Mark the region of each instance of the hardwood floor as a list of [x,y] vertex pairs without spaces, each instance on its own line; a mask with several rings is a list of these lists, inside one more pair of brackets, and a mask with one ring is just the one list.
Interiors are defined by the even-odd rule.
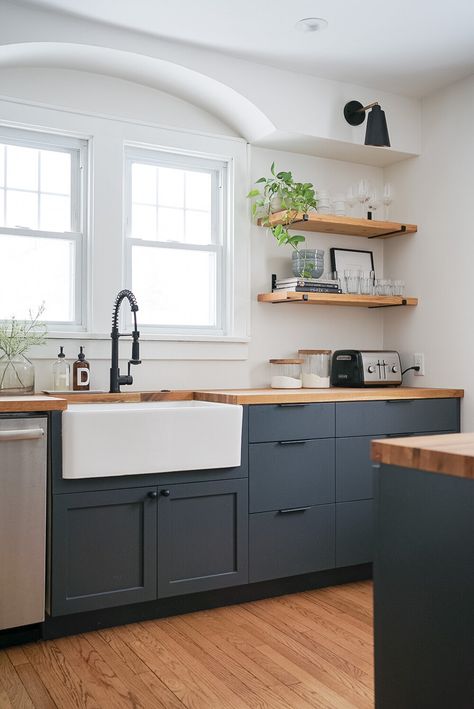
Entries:
[[43,709],[227,709],[327,709],[373,708],[372,584],[361,582],[165,619],[140,623],[49,641],[35,643],[0,651],[0,708]]

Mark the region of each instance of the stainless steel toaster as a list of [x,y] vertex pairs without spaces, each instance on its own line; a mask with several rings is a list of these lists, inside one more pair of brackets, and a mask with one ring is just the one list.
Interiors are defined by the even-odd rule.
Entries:
[[385,350],[372,350],[368,351],[352,350],[338,350],[333,353],[331,373],[331,386],[358,387],[385,386],[397,386],[402,384],[401,364],[398,352]]

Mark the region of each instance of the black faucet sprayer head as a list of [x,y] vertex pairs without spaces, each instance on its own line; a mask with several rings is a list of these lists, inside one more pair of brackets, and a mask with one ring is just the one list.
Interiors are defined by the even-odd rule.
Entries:
[[118,329],[118,315],[120,307],[122,302],[125,298],[129,300],[131,310],[134,314],[134,328],[136,332],[137,326],[136,313],[139,309],[135,296],[131,290],[127,289],[122,289],[117,295],[115,301],[113,310],[112,323],[112,329],[113,331]]

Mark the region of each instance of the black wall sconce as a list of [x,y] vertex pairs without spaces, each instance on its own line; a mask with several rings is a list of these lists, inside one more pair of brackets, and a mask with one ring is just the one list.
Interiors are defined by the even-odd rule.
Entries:
[[365,139],[365,145],[381,146],[390,147],[390,142],[385,113],[381,108],[378,102],[374,102],[364,107],[360,102],[354,100],[347,103],[344,107],[344,116],[346,120],[350,125],[355,126],[362,124],[365,119],[365,111],[371,109],[368,115]]

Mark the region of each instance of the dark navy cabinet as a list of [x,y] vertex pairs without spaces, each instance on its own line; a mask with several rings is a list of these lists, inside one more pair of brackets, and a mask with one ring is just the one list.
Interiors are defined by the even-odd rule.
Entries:
[[159,488],[158,502],[158,598],[245,584],[248,582],[247,559],[248,537],[248,496],[246,479],[230,480],[173,485]]
[[345,567],[373,561],[374,533],[374,470],[370,458],[370,443],[373,439],[390,436],[426,435],[459,431],[460,422],[459,409],[459,399],[448,399],[394,400],[367,402],[336,402],[335,428],[336,462],[336,567]]
[[[291,583],[312,583],[314,572],[325,584],[369,572],[364,566],[372,561],[374,540],[374,471],[370,459],[370,440],[386,436],[459,431],[459,399],[436,399],[282,405],[250,405],[244,409],[241,466],[228,469],[84,480],[63,480],[61,476],[61,438],[60,415],[52,416],[49,553],[49,614],[61,630],[73,614],[92,611],[91,627],[100,627],[104,619],[93,612],[107,610],[107,618],[122,622],[124,605],[141,615],[144,601],[150,618],[155,613],[180,612],[200,605],[196,598],[204,599],[201,607],[274,593]],[[74,616],[66,626],[78,631]]]
[[51,613],[57,615],[93,610],[150,600],[156,597],[157,546],[156,489],[143,487],[138,489],[66,494],[54,496],[52,504],[52,523],[54,542],[52,546]]

